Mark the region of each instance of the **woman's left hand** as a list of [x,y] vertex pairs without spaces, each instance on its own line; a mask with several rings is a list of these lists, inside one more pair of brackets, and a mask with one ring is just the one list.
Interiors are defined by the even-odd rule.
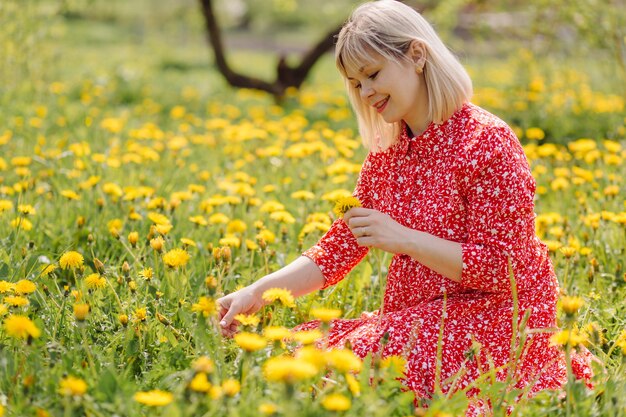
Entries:
[[409,250],[408,246],[411,241],[411,236],[415,231],[400,224],[393,219],[388,215],[376,210],[359,207],[348,210],[344,215],[343,219],[352,232],[360,246],[374,247],[392,253],[405,253]]

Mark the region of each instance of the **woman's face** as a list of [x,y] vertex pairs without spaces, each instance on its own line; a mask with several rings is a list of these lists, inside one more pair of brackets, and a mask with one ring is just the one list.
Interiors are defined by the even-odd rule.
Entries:
[[351,86],[357,90],[361,99],[366,105],[371,106],[381,115],[386,122],[392,123],[404,120],[415,134],[425,129],[429,121],[425,120],[428,110],[428,95],[423,75],[416,72],[417,65],[413,59],[399,61],[389,61],[378,54],[374,60],[357,68],[347,69],[347,76]]

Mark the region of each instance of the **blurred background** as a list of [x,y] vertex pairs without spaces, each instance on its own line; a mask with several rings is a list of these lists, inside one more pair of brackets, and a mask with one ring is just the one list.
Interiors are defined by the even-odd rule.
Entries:
[[[515,0],[406,1],[423,13],[470,71],[476,86],[475,102],[503,115],[510,122],[523,128],[541,125],[548,138],[559,141],[599,133],[610,138],[623,135],[623,114],[626,94],[626,2],[622,0],[519,1]],[[101,85],[114,83],[116,88],[109,104],[139,102],[149,95],[159,101],[176,101],[185,90],[206,98],[232,91],[216,69],[200,1],[110,0],[1,0],[0,5],[0,106],[11,106],[21,97],[36,101],[62,83],[80,96],[83,82]],[[293,64],[331,30],[339,26],[360,2],[345,0],[214,0],[213,6],[222,30],[226,58],[234,71],[272,82],[276,77],[276,67],[280,55]],[[315,65],[303,85],[341,85],[330,54],[326,54]],[[593,120],[576,121],[586,114],[594,114]],[[566,113],[568,117],[554,118]]]

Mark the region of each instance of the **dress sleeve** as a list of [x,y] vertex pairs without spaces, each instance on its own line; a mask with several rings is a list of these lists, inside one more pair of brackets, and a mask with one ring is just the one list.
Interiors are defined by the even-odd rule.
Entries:
[[[320,239],[317,243],[302,254],[315,262],[323,274],[325,283],[322,289],[326,288],[339,282],[361,261],[369,251],[368,247],[359,246],[356,239],[343,219],[339,218],[332,224],[330,228]],[[353,195],[359,199],[364,207],[371,207],[369,180],[369,168],[372,164],[369,154],[361,169]]]
[[510,292],[509,259],[513,268],[514,277],[524,266],[525,260],[530,262],[535,243],[534,206],[533,202],[535,186],[526,158],[519,142],[510,129],[497,127],[489,129],[478,137],[477,144],[467,153],[468,167],[465,177],[465,195],[468,217],[468,239],[462,246],[462,258],[463,264],[461,282],[464,286],[490,292]]

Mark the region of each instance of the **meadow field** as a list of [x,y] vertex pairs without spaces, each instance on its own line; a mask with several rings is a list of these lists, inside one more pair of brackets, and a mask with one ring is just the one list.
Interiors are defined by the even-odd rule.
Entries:
[[[452,395],[437,391],[425,408],[416,406],[397,380],[402,373],[403,359],[357,358],[347,349],[323,352],[314,347],[324,331],[291,333],[292,326],[312,319],[353,318],[380,306],[390,255],[375,250],[337,286],[296,300],[279,290],[266,294],[271,303],[255,316],[241,317],[242,332],[234,341],[220,337],[214,300],[292,261],[321,237],[335,218],[334,201],[351,193],[365,154],[343,86],[330,56],[320,61],[307,84],[278,102],[262,92],[228,89],[211,64],[210,51],[199,34],[182,26],[151,33],[161,22],[142,25],[136,21],[53,17],[41,22],[39,9],[10,10],[5,6],[0,36],[4,83],[0,105],[0,416],[333,416],[462,416],[468,401],[463,390]],[[587,348],[596,356],[592,389],[571,378],[562,392],[544,392],[530,399],[514,388],[515,380],[492,381],[497,369],[490,369],[476,384],[482,400],[490,402],[495,416],[504,416],[517,398],[520,404],[509,411],[511,416],[626,416],[626,131],[625,96],[606,65],[569,58],[538,56],[522,45],[482,58],[460,52],[475,82],[475,101],[512,125],[522,142],[536,181],[536,231],[550,251],[561,287],[559,322],[562,330],[552,340],[566,351]],[[271,75],[272,55],[262,51],[236,50],[231,57],[236,68],[254,68],[257,76]],[[523,326],[517,330],[520,341],[527,335]]]

